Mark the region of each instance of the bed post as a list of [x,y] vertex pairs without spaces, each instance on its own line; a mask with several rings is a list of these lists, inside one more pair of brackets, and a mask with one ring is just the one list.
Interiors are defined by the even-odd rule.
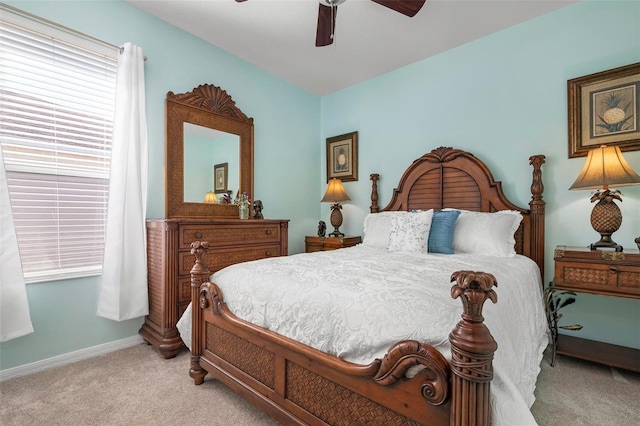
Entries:
[[484,302],[487,298],[496,304],[497,296],[492,288],[497,285],[494,275],[481,272],[459,271],[452,274],[451,280],[457,282],[452,286],[451,294],[454,299],[460,297],[463,304],[463,312],[461,320],[450,334],[452,381],[450,426],[470,425],[487,426],[491,425],[490,383],[493,377],[492,360],[498,345],[483,322],[482,310]]
[[529,204],[531,213],[531,226],[530,257],[538,264],[544,284],[544,260],[545,238],[545,206],[546,202],[542,199],[542,194],[544,190],[541,168],[545,161],[545,155],[537,155],[529,157],[530,163],[533,167],[533,172],[531,188],[532,198]]
[[370,174],[370,179],[372,182],[371,204],[370,208],[370,212],[373,213],[379,213],[378,198],[377,182],[379,178],[379,174]]
[[189,375],[193,378],[196,385],[202,384],[207,373],[199,364],[202,351],[202,335],[201,331],[202,323],[202,309],[199,302],[199,295],[201,285],[209,280],[210,272],[204,261],[204,257],[208,249],[208,243],[196,241],[190,244],[191,250],[191,254],[194,254],[196,258],[195,263],[190,272],[191,276],[192,326],[191,358]]

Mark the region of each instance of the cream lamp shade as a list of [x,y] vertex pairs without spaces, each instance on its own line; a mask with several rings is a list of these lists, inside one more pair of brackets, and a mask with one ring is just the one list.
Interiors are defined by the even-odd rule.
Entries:
[[333,203],[331,207],[332,211],[330,218],[331,224],[334,228],[334,231],[328,236],[341,237],[345,235],[339,231],[339,226],[341,226],[343,219],[341,211],[342,207],[340,203],[343,202],[350,201],[350,199],[346,192],[340,179],[334,178],[331,178],[328,183],[327,188],[321,202]]
[[210,191],[209,190],[206,194],[203,202],[208,204],[212,204],[217,203],[217,198],[214,192]]
[[611,235],[620,228],[622,221],[621,211],[614,201],[615,199],[622,201],[620,192],[614,189],[609,190],[609,186],[621,187],[640,184],[640,177],[627,162],[620,151],[619,147],[602,145],[589,151],[588,155],[583,168],[575,182],[571,185],[570,190],[593,189],[597,190],[591,198],[592,202],[599,201],[594,207],[591,214],[591,226],[602,236],[599,241],[590,245],[592,250],[599,248],[614,248],[618,251],[622,251],[622,246],[618,245],[611,239]]
[[619,147],[603,145],[590,151],[584,166],[576,181],[570,187],[571,190],[584,189],[608,189],[609,185],[619,187],[640,184],[640,177],[627,162],[620,151]]
[[329,182],[325,193],[321,201],[322,202],[326,202],[337,203],[341,202],[350,201],[350,199],[345,190],[341,180],[336,178],[332,178]]

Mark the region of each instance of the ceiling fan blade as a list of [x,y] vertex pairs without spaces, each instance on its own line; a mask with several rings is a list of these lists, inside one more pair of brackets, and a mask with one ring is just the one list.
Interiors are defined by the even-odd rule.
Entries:
[[320,3],[319,5],[316,40],[316,47],[320,47],[329,45],[333,43],[333,36],[335,28],[335,21],[337,13],[337,7],[331,7]]
[[414,16],[420,11],[424,4],[426,0],[372,0],[374,2],[410,17]]

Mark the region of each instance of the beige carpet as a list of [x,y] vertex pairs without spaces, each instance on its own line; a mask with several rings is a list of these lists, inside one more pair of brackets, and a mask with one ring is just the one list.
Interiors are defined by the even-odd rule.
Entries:
[[540,426],[625,426],[640,425],[640,374],[563,356],[558,356],[554,368],[550,366],[546,355],[542,362],[535,393],[536,399],[532,407],[532,412]]
[[[223,385],[208,376],[203,386],[195,386],[188,375],[189,355],[185,350],[172,360],[163,360],[154,348],[143,344],[109,354],[0,383],[0,422],[3,426],[16,425],[172,425],[200,423],[210,425],[277,425],[277,423]],[[640,375],[559,356],[556,367],[552,368],[544,360],[536,391],[537,399],[532,411],[541,426],[550,425],[618,425],[623,426],[640,424]],[[215,410],[208,401],[216,400]]]

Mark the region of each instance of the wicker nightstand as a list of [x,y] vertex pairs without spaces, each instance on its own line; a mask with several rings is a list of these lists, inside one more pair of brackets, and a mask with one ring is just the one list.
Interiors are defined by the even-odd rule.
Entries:
[[347,247],[351,247],[361,243],[361,236],[328,237],[308,236],[305,239],[305,251],[308,253],[312,252],[334,250]]
[[582,293],[629,298],[640,299],[640,252],[636,249],[626,249],[622,252],[591,250],[587,248],[558,246],[554,252],[555,266],[554,278],[545,291],[545,299],[553,347],[552,366],[555,360],[556,353],[635,371],[640,371],[640,350],[558,334],[558,328],[580,330],[582,326],[561,326],[557,323],[561,316],[557,312],[577,293]]

